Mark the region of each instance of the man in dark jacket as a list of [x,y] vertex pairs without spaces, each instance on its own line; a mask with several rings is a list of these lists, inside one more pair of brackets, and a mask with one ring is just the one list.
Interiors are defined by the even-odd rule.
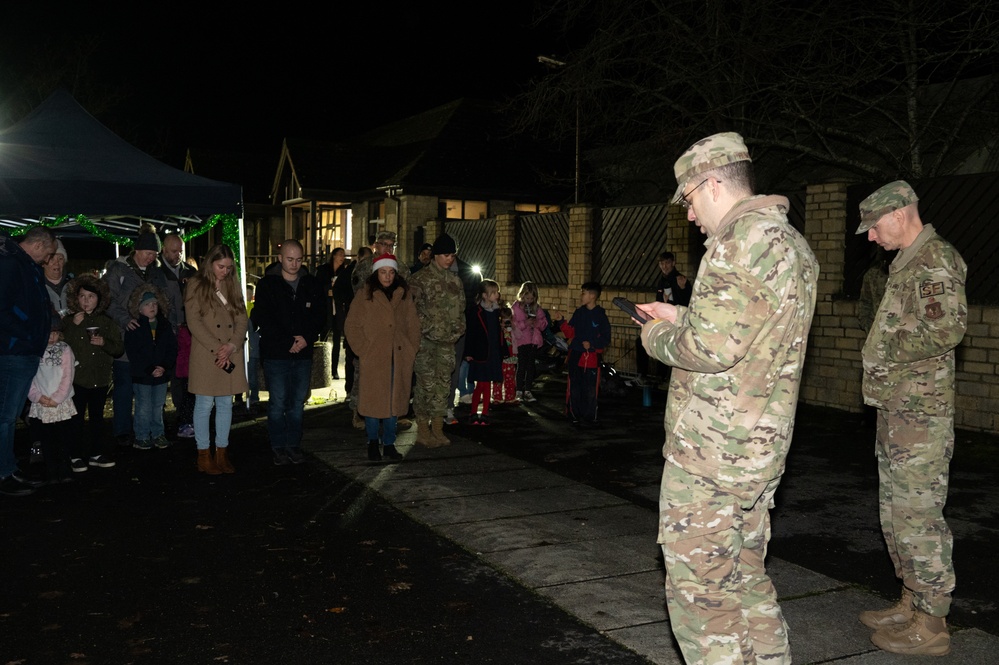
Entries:
[[13,449],[16,421],[24,406],[31,384],[48,341],[53,313],[41,266],[56,252],[56,238],[50,229],[35,226],[17,242],[7,236],[0,236],[0,493],[10,496],[21,496],[33,493],[35,485],[20,475]]
[[269,395],[268,430],[276,465],[297,464],[305,461],[300,449],[304,404],[310,389],[313,347],[325,320],[324,295],[316,279],[302,267],[304,248],[297,240],[287,239],[281,245],[278,266],[269,268],[257,286],[252,318],[260,333],[260,354]]

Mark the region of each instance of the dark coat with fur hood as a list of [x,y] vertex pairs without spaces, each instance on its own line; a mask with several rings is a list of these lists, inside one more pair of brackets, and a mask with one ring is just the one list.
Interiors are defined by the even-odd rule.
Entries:
[[[108,386],[111,381],[113,360],[123,354],[124,346],[121,332],[118,324],[105,313],[110,302],[110,291],[106,282],[92,275],[81,275],[67,283],[67,306],[71,313],[63,318],[64,338],[71,348],[78,363],[74,377],[74,384],[88,388]],[[90,315],[81,311],[78,298],[81,286],[98,294],[98,305]],[[97,337],[103,344],[92,344],[88,330],[91,326],[98,328]]]

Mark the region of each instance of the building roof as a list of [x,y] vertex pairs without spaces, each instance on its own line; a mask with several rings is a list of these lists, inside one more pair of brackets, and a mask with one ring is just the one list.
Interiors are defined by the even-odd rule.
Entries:
[[[275,202],[285,195],[280,192],[284,179],[283,170],[288,167],[302,189],[303,198],[319,192],[344,200],[355,200],[375,195],[382,189],[391,188],[397,192],[443,196],[559,201],[566,197],[566,190],[547,185],[544,175],[553,171],[551,164],[558,163],[551,154],[508,131],[506,120],[495,104],[467,99],[460,99],[417,115],[388,124],[352,139],[335,143],[323,143],[292,138],[286,139],[274,187]],[[564,160],[566,169],[572,169],[571,159]]]

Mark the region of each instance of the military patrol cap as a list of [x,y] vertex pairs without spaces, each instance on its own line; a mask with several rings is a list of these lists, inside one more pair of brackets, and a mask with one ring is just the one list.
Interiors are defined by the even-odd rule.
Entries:
[[391,241],[395,244],[397,237],[397,233],[390,231],[382,231],[377,234],[376,238],[376,242],[383,241]]
[[713,135],[702,139],[693,144],[675,163],[674,170],[678,185],[676,192],[671,202],[675,203],[679,202],[688,181],[699,174],[731,163],[742,161],[752,161],[742,135],[734,132],[726,132]]
[[860,210],[861,222],[856,233],[860,234],[866,232],[876,224],[884,215],[918,202],[918,198],[914,191],[907,182],[900,180],[883,186],[863,200],[859,206]]

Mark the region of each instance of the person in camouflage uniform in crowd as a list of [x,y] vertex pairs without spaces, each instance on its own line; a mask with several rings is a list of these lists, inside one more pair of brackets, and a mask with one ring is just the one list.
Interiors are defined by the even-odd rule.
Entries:
[[455,342],[465,333],[465,297],[461,280],[450,269],[456,258],[457,248],[454,240],[445,233],[433,243],[433,258],[429,265],[412,276],[409,283],[414,292],[414,298],[421,325],[421,343],[415,362],[416,382],[413,407],[418,427],[416,442],[430,448],[450,444],[443,432],[443,418],[453,396],[451,376],[455,366]]
[[895,653],[944,656],[950,650],[950,638],[945,618],[949,612],[955,581],[952,559],[953,537],[943,515],[948,489],[948,473],[954,445],[955,351],[967,327],[966,265],[954,247],[938,236],[931,225],[923,225],[917,207],[918,197],[905,181],[895,181],[877,190],[860,204],[861,223],[857,231],[887,250],[900,250],[890,266],[886,290],[863,349],[863,391],[865,403],[878,409],[876,448],[880,485],[880,516],[883,533],[896,575],[903,584],[900,602],[884,611],[864,611],[859,619],[875,630],[871,640],[881,649]]
[[819,265],[805,240],[787,221],[788,200],[781,196],[754,196],[751,159],[741,135],[723,132],[698,141],[674,164],[678,185],[675,199],[708,237],[688,307],[659,302],[639,306],[655,318],[643,326],[641,339],[650,357],[673,367],[665,418],[666,435],[658,536],[666,566],[666,598],[672,629],[687,664],[749,663],[790,664],[787,626],[763,563],[770,534],[769,517],[791,439],[807,339],[815,307]]

